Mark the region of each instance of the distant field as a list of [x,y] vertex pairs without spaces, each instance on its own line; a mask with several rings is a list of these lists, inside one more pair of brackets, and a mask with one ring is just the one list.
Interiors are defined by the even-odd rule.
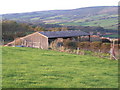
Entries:
[[57,51],[43,50],[31,48],[8,47],[3,47],[3,62],[2,60],[3,66],[3,88],[117,88],[118,86],[118,62],[113,60],[104,59],[91,56],[87,56],[70,54],[58,52]]
[[120,37],[120,35],[114,34],[112,35],[104,35],[104,37],[107,37],[116,38]]
[[100,26],[105,28],[106,29],[113,29],[117,30],[118,24],[118,7],[116,6],[99,6],[95,7],[90,7],[82,8],[67,10],[56,10],[40,11],[28,13],[12,14],[6,14],[2,16],[3,20],[6,19],[4,20],[8,19],[6,20],[12,20],[26,22],[30,23],[31,22],[36,22],[37,24],[37,25],[42,22],[45,22],[47,24],[53,24],[68,25],[81,26],[79,25],[84,26]]
[[92,16],[88,18],[84,18],[77,20],[75,20],[71,22],[60,23],[60,25],[67,25],[80,26],[78,25],[85,26],[100,26],[105,28],[106,29],[113,29],[117,30],[118,26],[117,25],[118,23],[117,16],[114,16],[114,18],[111,14],[111,16],[105,15],[103,15],[105,17],[102,17],[102,15],[98,15],[95,16]]

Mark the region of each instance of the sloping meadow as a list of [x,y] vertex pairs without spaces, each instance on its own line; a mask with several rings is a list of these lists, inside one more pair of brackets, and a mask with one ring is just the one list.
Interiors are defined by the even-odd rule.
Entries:
[[3,54],[2,67],[3,72],[2,79],[3,80],[2,85],[3,88],[117,88],[118,86],[118,61],[106,59],[104,59],[96,57],[84,55],[79,55],[64,53],[59,52],[55,51],[48,50],[44,50],[32,48],[9,47],[8,47],[3,47],[3,51],[2,49]]

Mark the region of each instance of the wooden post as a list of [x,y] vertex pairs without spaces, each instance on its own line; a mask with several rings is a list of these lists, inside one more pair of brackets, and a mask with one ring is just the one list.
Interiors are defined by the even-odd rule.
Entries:
[[79,47],[77,47],[77,54],[79,54]]
[[90,35],[88,35],[89,37],[89,43],[91,40],[90,39]]
[[116,61],[117,59],[115,56],[114,47],[115,49],[115,41],[114,39],[111,45],[110,54],[110,59],[113,59],[113,57]]

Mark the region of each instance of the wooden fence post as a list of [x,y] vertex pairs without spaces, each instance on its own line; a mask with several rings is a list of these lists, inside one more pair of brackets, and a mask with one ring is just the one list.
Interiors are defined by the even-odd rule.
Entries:
[[77,47],[77,54],[79,54],[79,47]]
[[112,45],[111,43],[110,54],[110,59],[113,59],[113,57],[116,61],[117,59],[115,56],[114,47],[115,49],[115,41],[114,39]]

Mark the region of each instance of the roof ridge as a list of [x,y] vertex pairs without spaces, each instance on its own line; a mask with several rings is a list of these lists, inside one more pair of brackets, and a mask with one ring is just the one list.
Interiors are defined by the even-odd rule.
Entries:
[[75,35],[75,37],[79,36],[83,36],[88,35],[90,34],[80,30],[68,30],[66,31],[51,31],[39,32],[42,34],[50,38],[54,38],[57,37],[55,38],[60,37],[74,37]]
[[[42,32],[63,32],[63,31],[42,31]],[[66,30],[66,31],[81,31],[81,30]],[[64,31],[65,32],[65,31]],[[82,31],[83,32],[83,31]]]

